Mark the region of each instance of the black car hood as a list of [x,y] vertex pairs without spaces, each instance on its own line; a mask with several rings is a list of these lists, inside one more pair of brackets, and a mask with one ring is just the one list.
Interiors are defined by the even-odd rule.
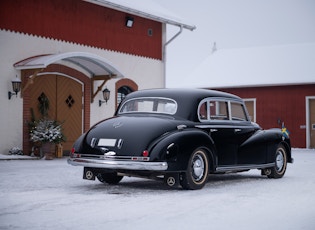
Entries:
[[82,150],[86,153],[97,154],[103,154],[110,151],[115,152],[117,156],[141,156],[142,152],[147,149],[150,143],[157,138],[173,130],[177,129],[177,124],[183,124],[183,121],[177,121],[172,118],[167,117],[149,116],[118,116],[103,121],[97,124],[89,130],[85,137],[84,149]]

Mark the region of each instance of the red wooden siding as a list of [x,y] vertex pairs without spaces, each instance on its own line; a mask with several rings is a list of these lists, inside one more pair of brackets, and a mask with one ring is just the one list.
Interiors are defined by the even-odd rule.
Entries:
[[[158,22],[143,18],[131,15],[134,19],[134,24],[132,28],[125,27],[125,19],[128,14],[82,1],[76,0],[26,0],[2,0],[0,3],[0,29],[4,29],[9,30],[67,41],[105,49],[112,50],[158,59],[162,59],[162,24]],[[152,36],[148,36],[148,28],[153,30]]]
[[[293,147],[297,147],[306,148],[306,131],[305,127],[306,123],[306,96],[315,96],[315,84],[310,85],[279,86],[269,87],[259,87],[237,88],[223,88],[218,90],[220,90],[238,95],[242,98],[256,98],[256,119],[258,124],[264,129],[273,128],[280,128],[283,121],[285,125],[290,132],[291,143]],[[282,122],[278,125],[278,119]]]

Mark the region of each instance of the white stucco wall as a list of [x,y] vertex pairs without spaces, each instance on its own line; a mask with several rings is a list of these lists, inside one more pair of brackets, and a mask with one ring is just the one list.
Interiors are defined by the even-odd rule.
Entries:
[[[164,68],[164,64],[162,61],[116,52],[55,40],[6,31],[0,30],[0,88],[1,92],[0,103],[0,125],[1,129],[0,134],[0,154],[7,154],[9,149],[16,146],[22,148],[22,124],[26,121],[22,121],[22,112],[23,100],[20,95],[9,100],[7,95],[9,90],[12,90],[11,81],[17,74],[20,79],[20,72],[14,69],[13,64],[29,57],[44,54],[71,52],[77,51],[82,52],[88,52],[96,54],[105,58],[111,62],[118,70],[124,74],[124,77],[132,80],[137,83],[140,89],[165,87]],[[112,116],[115,109],[115,82],[120,79],[107,81],[106,86],[111,92],[110,100],[99,108],[98,101],[103,99],[101,92],[96,96],[93,104],[91,104],[91,115],[90,124],[92,125],[102,119]]]

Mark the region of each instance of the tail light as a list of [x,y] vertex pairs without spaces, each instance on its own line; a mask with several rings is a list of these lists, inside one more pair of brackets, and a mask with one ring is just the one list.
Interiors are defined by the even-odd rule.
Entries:
[[148,150],[144,150],[142,154],[144,158],[145,157],[148,157],[149,155],[149,154]]
[[71,149],[70,156],[72,158],[79,158],[82,156],[80,154],[76,154],[75,152],[75,148],[74,147]]

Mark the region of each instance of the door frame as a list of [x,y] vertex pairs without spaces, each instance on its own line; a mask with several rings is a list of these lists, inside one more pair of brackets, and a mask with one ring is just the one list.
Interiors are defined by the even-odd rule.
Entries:
[[83,98],[82,96],[83,104],[83,111],[82,109],[83,114],[82,118],[83,126],[82,124],[83,131],[82,133],[86,132],[90,127],[90,118],[91,114],[90,113],[91,109],[90,105],[91,99],[91,78],[83,73],[75,69],[59,64],[50,64],[47,68],[43,69],[39,72],[36,73],[36,70],[32,69],[26,69],[21,71],[21,77],[23,89],[21,93],[21,96],[23,92],[23,148],[24,151],[28,156],[31,152],[32,146],[29,140],[29,129],[28,122],[31,118],[30,105],[30,100],[28,91],[29,91],[28,87],[32,87],[33,76],[44,75],[51,73],[62,76],[68,77],[79,82],[83,85]]
[[252,122],[256,122],[256,98],[243,98],[243,101],[246,102],[253,102],[253,116],[251,120]]
[[310,100],[313,99],[315,100],[315,96],[306,96],[306,148],[310,148],[311,141],[311,137],[310,135],[311,131],[310,126],[311,125],[310,122]]

